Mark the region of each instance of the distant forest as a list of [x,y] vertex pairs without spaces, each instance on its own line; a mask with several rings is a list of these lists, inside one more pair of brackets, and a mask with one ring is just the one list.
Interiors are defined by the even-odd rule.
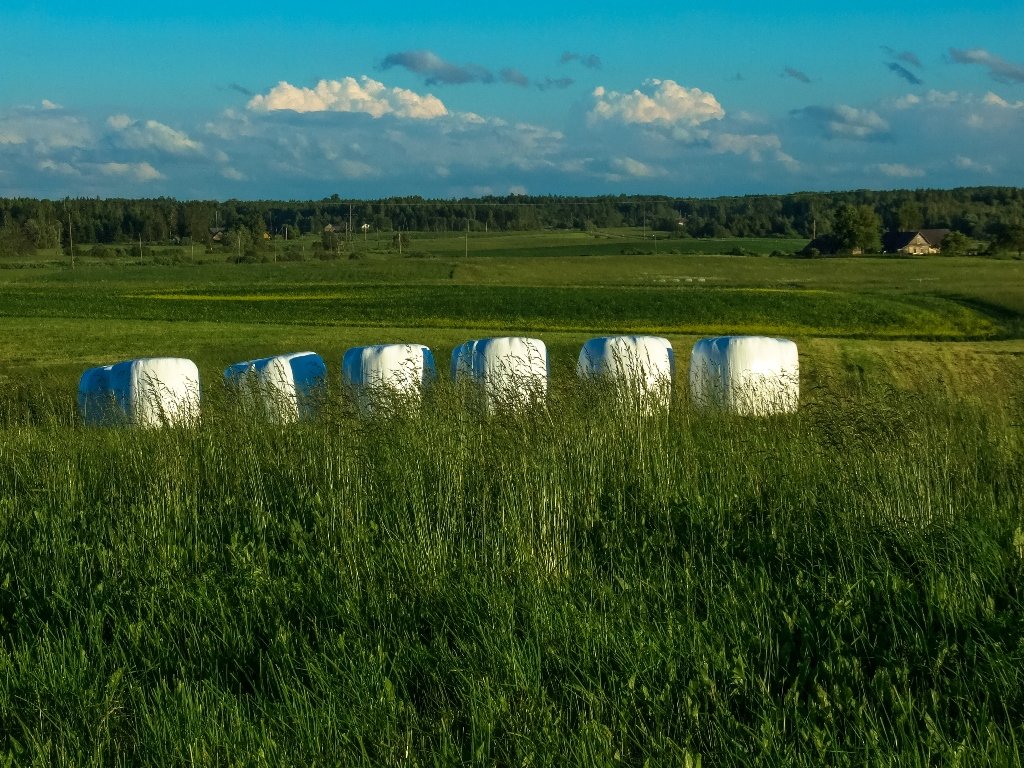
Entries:
[[945,190],[858,191],[733,197],[705,199],[640,196],[563,197],[557,196],[499,196],[454,200],[399,197],[376,200],[347,200],[336,195],[318,201],[181,201],[169,198],[143,199],[0,199],[0,256],[24,255],[38,249],[67,247],[70,234],[76,244],[108,244],[142,241],[148,243],[208,243],[216,230],[247,233],[253,237],[287,237],[322,232],[329,225],[337,230],[408,231],[452,232],[563,229],[582,230],[625,226],[642,227],[680,237],[810,237],[829,233],[842,226],[843,212],[855,209],[866,214],[884,231],[947,227],[973,239],[994,242],[1024,230],[1024,188],[976,187]]

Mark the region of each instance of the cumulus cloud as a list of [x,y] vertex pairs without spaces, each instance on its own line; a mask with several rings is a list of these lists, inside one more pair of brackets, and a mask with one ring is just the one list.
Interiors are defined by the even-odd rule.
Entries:
[[337,164],[338,169],[343,177],[350,179],[357,179],[366,178],[377,174],[377,170],[369,164],[358,160],[346,159],[342,159]]
[[884,175],[893,178],[907,179],[912,178],[919,178],[925,175],[924,170],[901,163],[881,163],[874,166],[875,170]]
[[662,168],[653,166],[630,157],[621,157],[612,159],[610,166],[622,175],[634,178],[649,178],[660,177],[666,175],[666,171]]
[[901,64],[895,62],[891,62],[886,65],[888,69],[901,78],[914,85],[919,85],[923,84],[923,80]]
[[573,62],[578,62],[585,67],[592,69],[599,69],[603,66],[601,60],[596,54],[584,54],[576,52],[564,51],[560,58],[560,64],[566,64]]
[[959,155],[954,158],[953,163],[955,167],[961,170],[972,172],[978,172],[990,175],[993,171],[993,166],[989,164],[976,161],[966,156]]
[[892,104],[897,110],[904,110],[912,108],[920,104],[922,100],[920,97],[914,94],[908,94],[893,101]]
[[107,125],[114,130],[121,145],[132,149],[153,150],[180,155],[202,152],[203,146],[201,142],[192,139],[185,133],[154,120],[148,120],[144,122],[136,121],[124,114],[108,117]]
[[797,110],[793,114],[810,120],[820,126],[828,138],[836,138],[856,140],[872,140],[886,136],[889,132],[889,123],[876,112],[868,109],[859,109],[843,104],[829,107],[823,106],[812,106]]
[[434,120],[351,120],[323,114],[315,120],[294,111],[274,112],[250,110],[243,113],[227,112],[209,128],[218,141],[214,148],[230,147],[231,167],[245,173],[250,190],[277,189],[276,194],[304,194],[302,190],[346,179],[363,195],[385,194],[389,190],[414,189],[423,193],[443,194],[468,183],[492,184],[500,181],[502,188],[554,167],[565,146],[562,133],[526,123],[515,123],[471,113],[448,113]]
[[793,79],[806,84],[812,83],[808,75],[803,72],[792,67],[787,66],[783,71],[782,76]]
[[37,166],[38,170],[46,172],[54,173],[66,176],[81,176],[80,171],[68,162],[60,162],[48,158],[39,162]]
[[163,175],[148,162],[133,163],[113,162],[97,164],[97,171],[106,176],[127,177],[140,182],[148,182],[163,179]]
[[711,120],[720,120],[726,113],[713,94],[694,88],[688,89],[671,80],[649,79],[643,84],[645,90],[636,89],[629,93],[609,91],[599,86],[592,93],[595,103],[588,116],[592,122],[601,120],[622,122],[628,124],[659,124],[669,126],[695,127]]
[[400,67],[424,76],[426,85],[447,84],[461,84],[475,82],[491,83],[494,79],[493,73],[484,68],[474,64],[464,65],[457,65],[447,61],[431,51],[405,51],[390,54],[384,58],[380,65],[381,69],[385,70],[395,67]]
[[744,134],[724,132],[709,137],[709,146],[714,154],[730,154],[747,157],[751,162],[757,164],[762,163],[766,156],[782,164],[787,170],[795,172],[801,168],[801,164],[782,150],[782,141],[776,134]]
[[95,142],[93,130],[86,119],[69,113],[62,109],[43,106],[39,108],[17,108],[5,114],[0,112],[0,145],[28,145],[37,153],[47,154],[64,150],[89,147]]
[[1024,109],[1024,101],[1020,100],[1011,102],[998,95],[993,92],[989,91],[982,99],[983,104],[1003,109]]
[[929,104],[938,105],[952,105],[961,102],[962,98],[960,93],[956,91],[950,91],[946,92],[935,90],[930,90],[926,95],[926,99]]
[[255,96],[248,103],[248,109],[259,112],[290,111],[299,113],[328,112],[362,113],[378,119],[386,114],[401,118],[428,120],[448,115],[448,110],[440,100],[431,94],[421,95],[409,90],[395,87],[389,89],[382,83],[364,75],[358,80],[352,77],[346,77],[341,80],[321,80],[314,88],[298,87],[282,81],[267,93]]
[[711,137],[711,148],[718,153],[729,153],[739,155],[748,155],[753,162],[760,162],[764,151],[781,149],[781,142],[777,135],[736,134],[732,133],[722,133]]
[[975,49],[963,50],[950,48],[950,56],[954,62],[962,64],[975,64],[985,67],[988,71],[991,78],[999,82],[1008,83],[1024,83],[1024,65],[1012,63],[983,49]]
[[47,110],[58,110],[63,108],[58,104],[48,99],[43,99],[41,103],[42,109]]

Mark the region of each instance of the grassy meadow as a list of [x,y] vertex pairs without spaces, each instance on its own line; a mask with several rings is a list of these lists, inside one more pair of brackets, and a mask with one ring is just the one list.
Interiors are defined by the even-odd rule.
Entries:
[[[793,241],[652,241],[627,231],[508,236],[445,237],[413,234],[402,254],[371,236],[338,259],[316,260],[270,250],[266,262],[229,264],[221,253],[114,260],[80,256],[74,271],[54,257],[0,271],[0,718],[0,759],[12,765],[1018,765],[1024,745],[1024,262],[942,258],[797,260],[766,255],[797,250]],[[552,388],[545,410],[482,418],[444,374],[419,412],[359,420],[340,384],[340,355],[351,345],[407,340],[431,345],[443,370],[451,349],[468,338],[511,334],[537,335],[551,352]],[[801,346],[802,409],[788,418],[746,419],[695,410],[686,402],[685,361],[696,337],[721,333],[784,334]],[[85,367],[148,354],[186,356],[199,363],[204,385],[204,420],[193,428],[150,431],[85,428],[75,416],[74,390]],[[673,341],[681,367],[670,411],[641,417],[623,412],[604,386],[575,382],[575,356],[587,337],[616,332],[654,332]],[[331,391],[318,421],[286,428],[262,425],[226,394],[219,377],[229,362],[302,349],[320,352],[331,370]]]

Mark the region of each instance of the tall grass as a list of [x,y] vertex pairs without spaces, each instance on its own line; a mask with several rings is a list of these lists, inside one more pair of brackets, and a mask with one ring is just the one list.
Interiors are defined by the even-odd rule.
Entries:
[[283,427],[261,425],[209,387],[199,427],[167,430],[88,429],[78,425],[67,402],[29,390],[0,406],[0,749],[12,764],[629,765],[1013,764],[1020,761],[1024,734],[1024,609],[1021,602],[1024,459],[1021,413],[960,403],[946,394],[865,390],[812,392],[798,415],[752,420],[690,409],[679,396],[669,412],[639,415],[618,410],[609,391],[556,378],[547,408],[485,417],[465,403],[465,393],[440,383],[420,410],[357,420],[347,399],[328,401],[319,421]]

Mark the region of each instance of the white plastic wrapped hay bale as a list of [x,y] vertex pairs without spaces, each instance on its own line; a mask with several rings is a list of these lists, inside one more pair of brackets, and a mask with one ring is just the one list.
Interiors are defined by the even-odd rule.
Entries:
[[112,366],[107,365],[92,368],[85,371],[81,376],[78,389],[77,402],[80,416],[87,425],[94,426],[99,426],[118,419],[118,413],[114,398],[109,386],[109,372]]
[[578,375],[582,378],[602,378],[612,383],[628,404],[642,409],[663,408],[669,404],[675,369],[675,355],[671,344],[666,338],[644,335],[601,337],[590,339],[581,348],[577,368]]
[[79,407],[86,422],[94,425],[124,423],[147,427],[172,426],[192,424],[199,419],[200,397],[199,374],[196,364],[189,359],[162,357],[130,360],[89,370],[84,373],[79,383]]
[[318,403],[318,396],[326,382],[327,371],[324,361],[318,354],[311,352],[300,352],[235,363],[224,370],[225,381],[251,402],[257,403],[271,422],[285,424],[312,417]]
[[691,398],[700,407],[718,407],[742,415],[766,415],[795,412],[799,405],[799,363],[797,345],[788,339],[753,336],[725,336],[698,340],[692,351],[689,375]]
[[457,382],[472,379],[473,375],[473,357],[477,340],[468,340],[454,349],[451,356],[451,376],[452,380]]
[[485,406],[488,412],[525,407],[543,402],[547,395],[549,371],[548,355],[545,344],[537,339],[522,337],[496,337],[482,339],[475,342],[472,354],[472,378],[482,386]]
[[346,351],[343,358],[342,371],[345,382],[353,389],[359,409],[363,414],[370,414],[382,407],[417,404],[421,401],[424,387],[437,376],[433,352],[426,346],[419,344],[385,344],[352,348]]

